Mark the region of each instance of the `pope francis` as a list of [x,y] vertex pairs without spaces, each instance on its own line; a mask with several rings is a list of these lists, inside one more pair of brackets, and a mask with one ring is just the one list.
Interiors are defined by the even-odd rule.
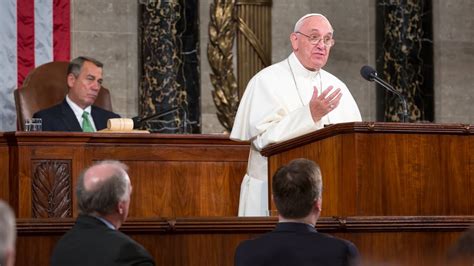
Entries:
[[324,15],[312,13],[304,16],[298,20],[290,37],[293,52],[284,60],[260,71],[249,82],[240,103],[235,119],[230,138],[239,141],[251,141],[251,146],[247,172],[242,182],[239,205],[239,216],[267,216],[268,202],[267,159],[258,152],[269,144],[280,142],[297,137],[322,128],[326,124],[330,124],[355,121],[361,121],[361,116],[357,105],[346,85],[336,77],[323,69],[328,59],[331,47],[335,44],[333,37],[334,31],[328,19]]

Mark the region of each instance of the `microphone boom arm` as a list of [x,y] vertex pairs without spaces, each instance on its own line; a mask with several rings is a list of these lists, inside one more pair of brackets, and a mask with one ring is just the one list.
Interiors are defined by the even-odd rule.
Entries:
[[374,81],[389,91],[393,93],[399,97],[402,102],[403,111],[402,116],[403,122],[408,122],[408,116],[407,103],[406,99],[401,93],[394,89],[393,88],[392,86],[383,80],[379,78],[376,74],[369,75],[373,80]]

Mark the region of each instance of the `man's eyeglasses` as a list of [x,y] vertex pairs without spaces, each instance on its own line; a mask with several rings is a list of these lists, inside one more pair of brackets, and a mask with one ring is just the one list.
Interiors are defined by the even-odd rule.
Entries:
[[328,36],[320,37],[322,36],[314,35],[307,35],[301,32],[298,31],[294,33],[296,33],[300,34],[308,38],[311,44],[315,45],[319,44],[320,41],[322,41],[325,46],[330,47],[334,45],[335,41],[332,37]]

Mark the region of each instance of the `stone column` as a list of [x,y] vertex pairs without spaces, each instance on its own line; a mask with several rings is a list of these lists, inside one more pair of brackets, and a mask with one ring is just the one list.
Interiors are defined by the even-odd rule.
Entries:
[[[426,120],[433,121],[433,82],[431,23],[431,8],[430,1],[422,0],[399,1],[385,0],[378,2],[379,25],[383,25],[378,37],[378,63],[379,75],[406,97],[408,105],[408,118],[410,122]],[[383,120],[396,122],[402,120],[402,105],[398,96],[384,91],[383,96],[378,98],[384,102]]]
[[199,97],[200,93],[199,82],[199,63],[197,54],[198,48],[198,17],[197,4],[192,1],[181,0],[155,1],[145,1],[141,8],[140,15],[141,19],[140,23],[141,67],[139,110],[140,117],[150,117],[168,110],[176,110],[160,117],[156,117],[147,122],[144,127],[156,132],[169,133],[200,133],[200,118]]

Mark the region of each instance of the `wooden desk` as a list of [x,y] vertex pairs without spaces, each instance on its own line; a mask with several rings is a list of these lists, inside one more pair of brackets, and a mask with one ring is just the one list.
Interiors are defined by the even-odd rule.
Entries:
[[133,189],[130,211],[130,217],[183,216],[232,216],[237,215],[240,184],[246,170],[249,148],[248,143],[240,143],[229,140],[227,135],[191,135],[88,133],[52,132],[0,132],[0,197],[8,200],[20,218],[76,217],[77,211],[74,188],[78,177],[83,169],[97,161],[108,159],[120,160],[128,165]]

